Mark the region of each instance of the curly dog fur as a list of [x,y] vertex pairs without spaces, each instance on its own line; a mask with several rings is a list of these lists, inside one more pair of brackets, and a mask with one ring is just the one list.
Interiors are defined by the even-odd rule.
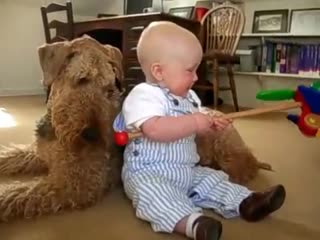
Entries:
[[[212,131],[202,136],[197,136],[196,140],[199,154],[200,156],[200,163],[201,165],[224,171],[229,175],[230,181],[244,185],[257,176],[259,169],[271,171],[272,169],[270,165],[266,163],[259,162],[245,143],[233,125],[221,132],[216,132]],[[218,116],[222,114],[220,111],[214,111],[204,108],[202,112],[207,112],[210,114]]]
[[[120,171],[122,163],[122,149],[114,145],[112,123],[121,106],[122,100],[122,54],[118,49],[108,45],[102,45],[88,36],[84,36],[73,41],[42,45],[38,50],[40,62],[43,72],[43,85],[51,87],[46,113],[37,123],[34,142],[26,146],[16,146],[4,148],[0,153],[0,174],[7,175],[27,174],[39,177],[30,182],[23,182],[1,185],[0,200],[0,221],[6,221],[17,218],[30,218],[42,215],[53,214],[66,210],[81,209],[94,205],[102,198],[104,194],[120,183]],[[255,177],[259,168],[268,168],[269,165],[259,163],[248,149],[235,129],[232,127],[221,133],[210,132],[197,138],[198,147],[201,158],[200,164],[223,170],[228,173],[233,181],[244,184]]]
[[4,175],[25,174],[43,174],[41,177],[30,183],[22,183],[6,186],[0,194],[0,219],[4,221],[20,217],[30,218],[35,216],[53,213],[68,209],[80,209],[94,204],[101,198],[106,190],[110,189],[119,182],[121,162],[121,153],[112,140],[112,122],[120,107],[120,96],[121,90],[117,87],[122,79],[122,56],[119,50],[109,45],[103,46],[91,38],[85,37],[73,41],[41,46],[38,50],[41,65],[43,72],[43,84],[52,86],[45,116],[41,118],[37,125],[34,143],[28,146],[5,148],[0,154],[0,174]]

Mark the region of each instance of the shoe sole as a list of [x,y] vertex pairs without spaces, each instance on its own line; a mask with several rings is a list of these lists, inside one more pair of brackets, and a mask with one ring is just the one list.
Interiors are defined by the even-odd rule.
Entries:
[[284,202],[286,197],[286,193],[285,189],[281,184],[276,190],[272,196],[270,202],[274,204],[271,204],[270,211],[273,212],[277,210],[282,206]]
[[215,231],[210,231],[210,236],[207,238],[205,239],[215,240],[219,240],[221,236],[222,232],[222,224],[219,222],[217,222],[216,227],[214,230]]
[[[205,231],[204,233],[206,233],[200,237],[201,239],[206,240],[220,240],[220,239],[222,232],[222,224],[221,222],[214,219],[210,219],[210,221],[214,221],[215,222],[210,224],[211,226],[209,231]],[[195,240],[198,240],[196,237]]]
[[270,204],[261,210],[261,214],[259,219],[256,220],[260,220],[263,218],[279,209],[283,204],[285,200],[286,196],[286,192],[284,187],[281,185],[277,187],[270,198]]

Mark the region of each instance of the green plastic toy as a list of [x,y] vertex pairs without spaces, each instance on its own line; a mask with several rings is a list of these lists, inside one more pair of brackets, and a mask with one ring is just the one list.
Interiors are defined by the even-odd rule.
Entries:
[[[267,101],[278,101],[289,100],[293,99],[296,93],[296,90],[288,89],[280,89],[276,90],[264,90],[257,93],[256,98],[260,100]],[[309,86],[312,88],[316,89],[320,91],[320,81],[315,81]]]

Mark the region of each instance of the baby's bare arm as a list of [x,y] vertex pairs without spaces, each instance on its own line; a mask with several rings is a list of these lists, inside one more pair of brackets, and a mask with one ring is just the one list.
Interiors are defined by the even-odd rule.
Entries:
[[154,117],[144,122],[142,126],[142,130],[145,136],[155,141],[168,142],[177,140],[191,135],[195,133],[198,133],[210,128],[212,121],[210,117],[204,114],[200,113],[196,113],[177,117],[170,117],[172,116],[164,117]]

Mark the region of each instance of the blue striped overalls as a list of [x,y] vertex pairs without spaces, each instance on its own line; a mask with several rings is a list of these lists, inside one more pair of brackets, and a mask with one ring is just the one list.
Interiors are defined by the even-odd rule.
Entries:
[[[195,136],[193,135],[170,143],[159,142],[155,142],[143,137],[132,140],[127,144],[124,155],[124,165],[122,171],[122,178],[125,192],[132,201],[137,217],[150,222],[154,231],[159,232],[172,232],[176,224],[184,217],[196,212],[201,212],[203,208],[209,208],[214,210],[219,214],[227,218],[235,217],[239,215],[238,208],[242,200],[248,196],[251,192],[246,188],[232,183],[228,181],[228,176],[223,172],[200,166],[196,166],[199,160],[196,147]],[[167,99],[167,102],[165,107],[167,116],[177,116],[194,112],[199,110],[191,96],[183,99],[173,96],[166,89],[162,89]],[[123,121],[120,114],[115,121],[114,125],[119,124],[119,121]]]

